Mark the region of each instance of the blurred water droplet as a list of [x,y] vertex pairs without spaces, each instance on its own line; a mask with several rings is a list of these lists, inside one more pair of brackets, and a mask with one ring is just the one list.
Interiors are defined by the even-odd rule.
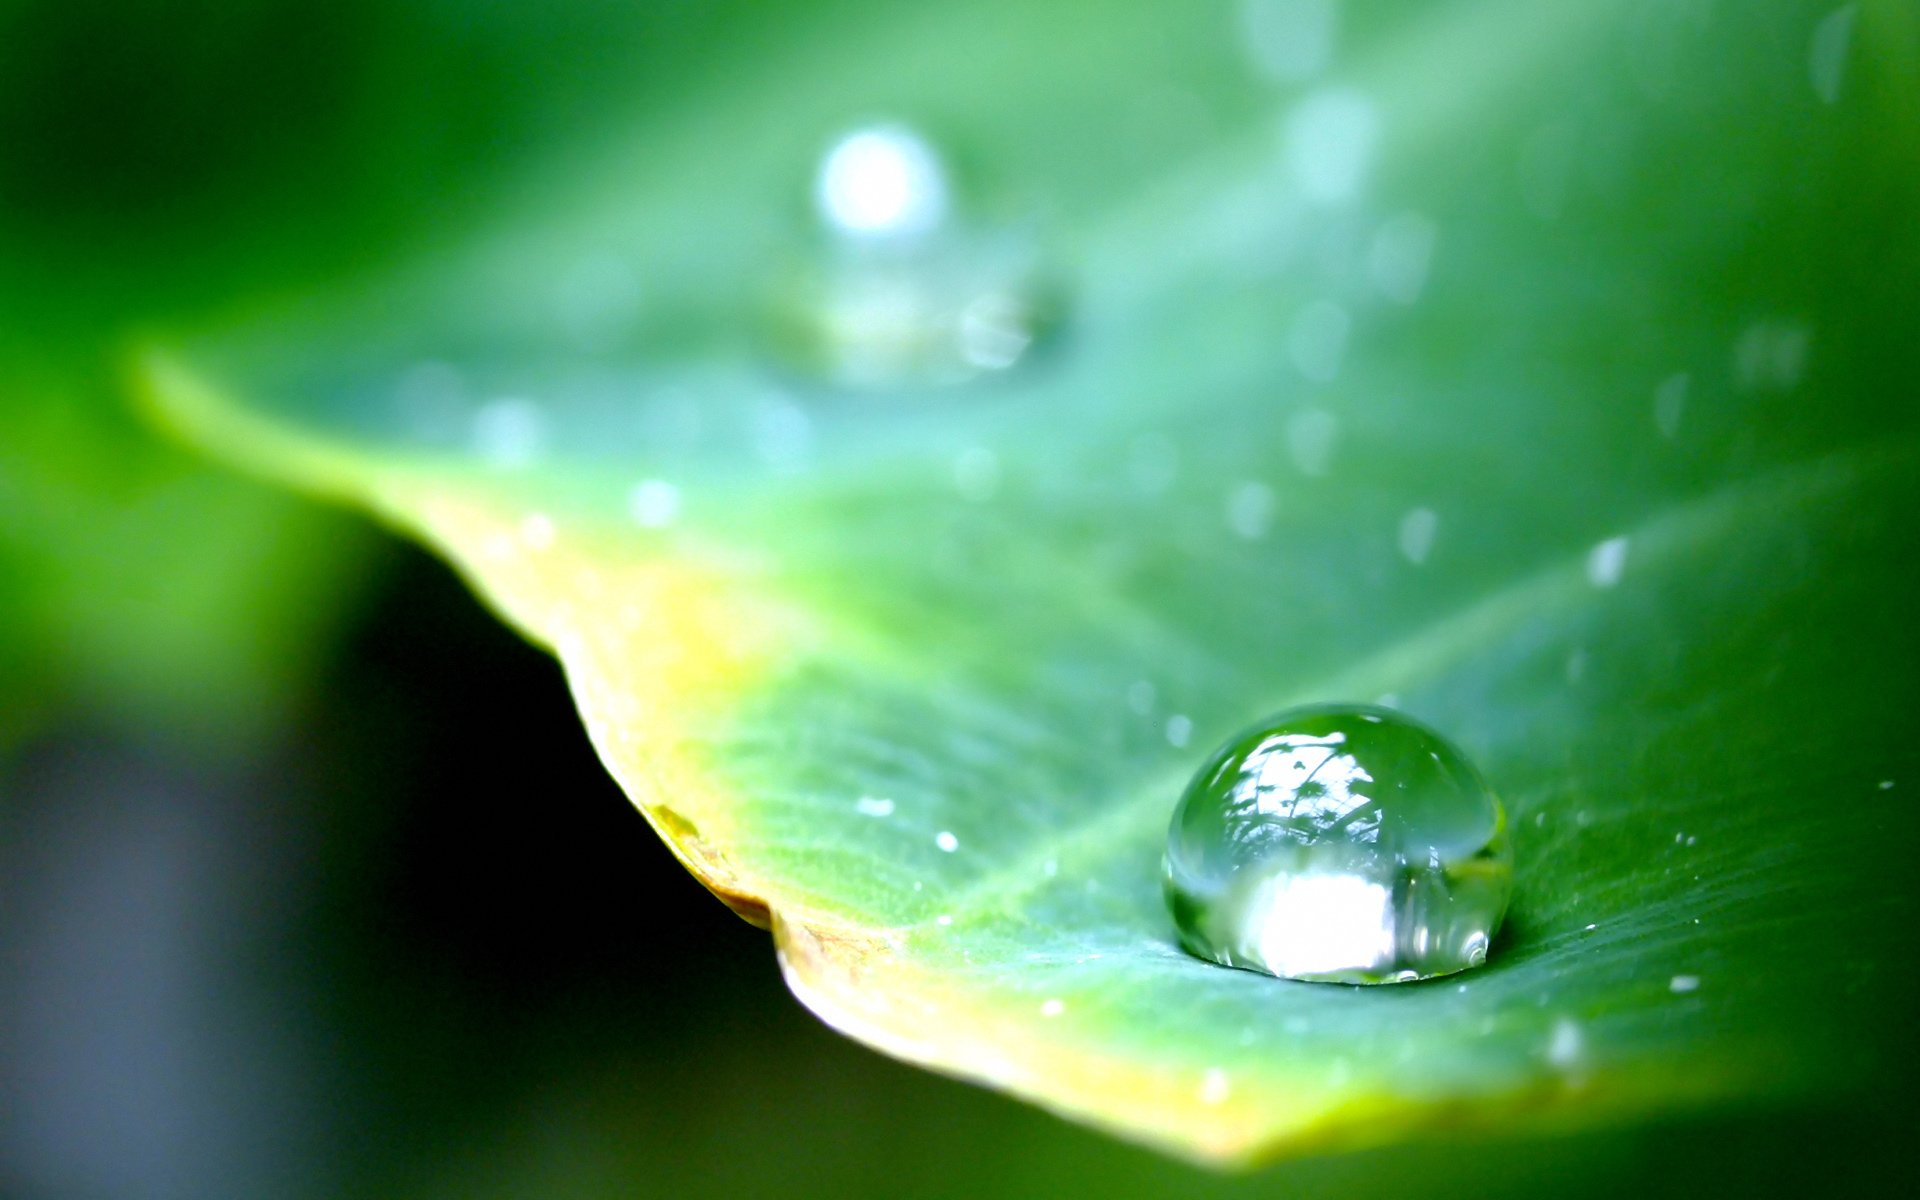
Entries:
[[1815,26],[1809,49],[1809,77],[1815,93],[1825,103],[1831,105],[1839,102],[1858,6],[1851,2],[1830,13]]
[[856,800],[855,807],[857,812],[863,815],[876,818],[885,818],[891,816],[895,810],[895,803],[892,799],[867,796],[862,796]]
[[670,526],[678,516],[681,504],[680,491],[674,484],[658,479],[646,479],[635,484],[628,493],[626,505],[628,514],[635,523],[644,528],[658,529]]
[[1698,989],[1701,981],[1698,975],[1680,974],[1672,977],[1669,984],[1670,991],[1676,994],[1683,994],[1692,992]]
[[1333,0],[1243,0],[1238,14],[1246,52],[1260,74],[1276,82],[1298,83],[1323,71],[1333,60],[1338,23],[1338,8]]
[[1654,417],[1656,426],[1664,437],[1671,439],[1677,436],[1684,413],[1690,382],[1690,375],[1684,371],[1666,378],[1657,386],[1654,399]]
[[1617,584],[1624,573],[1629,547],[1629,538],[1622,536],[1605,540],[1595,545],[1589,553],[1586,563],[1586,574],[1590,583],[1596,588],[1608,588]]
[[1337,419],[1330,413],[1317,409],[1304,409],[1290,416],[1287,426],[1287,441],[1290,455],[1296,466],[1305,474],[1312,476],[1324,475],[1328,469],[1338,428]]
[[1295,319],[1287,338],[1288,353],[1297,370],[1309,380],[1322,383],[1330,382],[1337,377],[1342,366],[1351,329],[1351,318],[1345,309],[1331,302],[1322,300],[1309,303]]
[[815,183],[815,199],[822,218],[836,231],[855,238],[914,238],[931,232],[945,219],[948,201],[946,171],[929,144],[915,132],[903,126],[888,124],[857,130],[838,140],[823,158]]
[[1176,748],[1183,748],[1189,743],[1193,730],[1193,721],[1184,714],[1173,714],[1166,720],[1164,732],[1167,742]]
[[1275,509],[1275,497],[1271,487],[1256,481],[1248,481],[1237,486],[1229,494],[1226,507],[1227,522],[1230,529],[1242,538],[1253,540],[1264,536],[1268,529]]
[[471,441],[476,454],[490,464],[510,468],[525,467],[536,461],[545,451],[547,436],[547,422],[543,410],[532,401],[522,398],[500,398],[487,403],[474,412],[471,427]]
[[959,844],[957,837],[949,831],[942,830],[936,834],[935,841],[937,848],[946,853],[952,853],[958,850]]
[[1439,517],[1432,509],[1422,507],[1411,510],[1404,515],[1399,525],[1398,540],[1400,551],[1407,560],[1415,565],[1423,564],[1429,555],[1436,535]]
[[776,308],[775,349],[811,372],[843,385],[872,389],[952,383],[1006,371],[1025,359],[1049,322],[1047,297],[1037,282],[1034,246],[1011,229],[973,230],[956,212],[948,173],[931,143],[905,125],[889,124],[858,130],[837,141],[824,156],[815,179],[815,204],[828,237],[824,256],[794,280]]
[[1569,1018],[1561,1017],[1554,1022],[1549,1038],[1546,1055],[1548,1062],[1564,1070],[1578,1066],[1584,1056],[1585,1038],[1578,1023]]
[[1381,294],[1398,304],[1411,305],[1417,301],[1425,287],[1438,234],[1437,225],[1418,213],[1407,212],[1391,218],[1377,230],[1369,248],[1367,263],[1369,277]]
[[1361,92],[1348,88],[1329,88],[1304,97],[1287,116],[1283,129],[1283,156],[1290,177],[1305,198],[1321,205],[1340,205],[1358,198],[1372,164],[1379,132],[1379,119],[1373,103]]

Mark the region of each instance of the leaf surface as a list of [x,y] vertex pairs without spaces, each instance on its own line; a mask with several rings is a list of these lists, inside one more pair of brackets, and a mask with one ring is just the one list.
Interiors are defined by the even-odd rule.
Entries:
[[[1835,65],[1822,9],[1490,3],[1356,15],[1331,66],[1306,83],[1265,79],[1232,10],[1061,5],[822,15],[815,38],[749,48],[680,105],[634,111],[630,143],[546,186],[465,248],[245,324],[166,337],[142,361],[155,411],[192,440],[278,478],[361,505],[446,553],[509,621],[558,654],[603,760],[691,871],[744,915],[771,924],[790,986],[824,1020],[884,1050],[1183,1154],[1229,1162],[1468,1125],[1570,1126],[1674,1107],[1869,1083],[1906,991],[1913,699],[1914,346],[1899,303],[1915,275],[1912,28],[1900,6],[1863,6]],[[1450,981],[1363,990],[1281,981],[1197,962],[1176,947],[1157,871],[1171,805],[1206,749],[1273,709],[1311,700],[1382,701],[1416,714],[1465,747],[1507,801],[1519,861],[1514,911],[1487,967]],[[1037,340],[1016,365],[955,384],[910,370],[855,388],[790,346],[794,321],[839,353],[815,283],[840,262],[805,210],[812,163],[837,133],[874,116],[911,123],[953,166],[957,254],[1031,253]]]

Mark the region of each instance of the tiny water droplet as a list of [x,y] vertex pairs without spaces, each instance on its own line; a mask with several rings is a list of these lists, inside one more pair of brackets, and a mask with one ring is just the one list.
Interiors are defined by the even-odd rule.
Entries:
[[1343,983],[1387,983],[1453,973],[1482,964],[1512,894],[1513,862],[1504,813],[1495,795],[1456,746],[1399,712],[1360,705],[1324,705],[1288,710],[1235,737],[1208,757],[1177,805],[1168,835],[1162,882],[1184,947],[1202,959],[1290,978]]
[[1064,1002],[1056,998],[1050,998],[1041,1003],[1040,1010],[1042,1017],[1052,1018],[1060,1015],[1065,1009]]
[[863,796],[856,801],[855,807],[860,814],[878,818],[884,818],[892,815],[895,810],[895,803],[892,799]]
[[1677,994],[1691,993],[1700,987],[1700,979],[1698,975],[1682,974],[1671,977],[1669,986],[1671,992]]
[[943,831],[937,833],[935,839],[936,846],[943,852],[951,853],[957,851],[959,844],[957,837],[949,831]]

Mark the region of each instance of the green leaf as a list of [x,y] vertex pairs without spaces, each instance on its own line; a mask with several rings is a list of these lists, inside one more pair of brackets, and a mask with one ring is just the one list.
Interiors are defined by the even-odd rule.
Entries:
[[[156,411],[193,441],[275,477],[361,505],[448,554],[507,619],[558,654],[607,766],[694,873],[743,914],[771,924],[790,986],[824,1020],[884,1050],[1180,1153],[1225,1162],[1472,1126],[1562,1128],[1673,1108],[1866,1085],[1903,1026],[1915,776],[1911,530],[1916,488],[1915,351],[1905,307],[1916,247],[1914,23],[1902,5],[1863,6],[1838,53],[1822,7],[1492,3],[1352,15],[1333,65],[1309,84],[1273,85],[1250,62],[1233,10],[1021,5],[820,16],[816,37],[740,48],[677,108],[634,112],[631,142],[549,184],[461,253],[428,255],[359,292],[157,343],[142,361]],[[1201,963],[1178,950],[1157,881],[1166,820],[1206,749],[1275,708],[1311,700],[1385,701],[1462,744],[1508,802],[1519,869],[1510,923],[1485,969],[1434,983],[1362,990],[1282,981]],[[1025,244],[1055,323],[1013,368],[945,387],[891,358],[884,386],[855,388],[821,377],[823,243],[803,209],[813,161],[840,131],[878,116],[914,125],[955,164],[962,261]],[[972,286],[928,267],[927,289]]]

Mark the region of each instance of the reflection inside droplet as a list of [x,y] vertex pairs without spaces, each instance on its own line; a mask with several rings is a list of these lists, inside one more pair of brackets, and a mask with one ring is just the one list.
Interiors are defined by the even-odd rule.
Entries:
[[1501,804],[1457,748],[1426,727],[1390,709],[1350,705],[1297,709],[1281,714],[1219,748],[1201,767],[1174,811],[1164,864],[1164,887],[1183,945],[1196,955],[1224,964],[1295,978],[1344,983],[1397,983],[1481,966],[1504,915],[1512,887],[1512,855]]

